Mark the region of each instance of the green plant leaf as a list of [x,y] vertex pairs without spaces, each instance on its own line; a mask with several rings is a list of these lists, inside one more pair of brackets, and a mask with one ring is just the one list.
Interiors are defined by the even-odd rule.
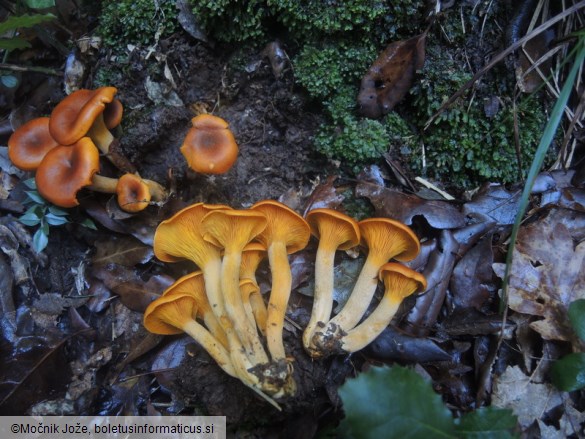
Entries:
[[585,353],[570,353],[554,363],[551,368],[551,379],[554,385],[560,390],[569,392],[571,391],[578,390],[585,387]]
[[34,233],[32,241],[33,249],[38,253],[42,252],[46,247],[48,243],[48,233],[45,233],[44,229],[41,227]]
[[49,212],[54,215],[59,216],[66,216],[70,213],[69,212],[56,206],[52,205],[51,204],[48,208]]
[[4,38],[0,39],[0,50],[9,50],[22,49],[31,47],[30,43],[23,39],[16,37],[11,38]]
[[348,438],[398,438],[402,439],[415,438],[429,438],[454,437],[454,426],[451,414],[442,401],[440,396],[433,391],[432,386],[415,372],[406,368],[395,366],[390,368],[372,368],[368,372],[360,374],[356,379],[348,380],[339,390],[343,403],[346,416],[339,427],[339,433]]
[[28,7],[32,9],[43,9],[50,8],[55,6],[55,0],[26,0],[25,2]]
[[82,226],[93,230],[97,230],[97,228],[95,224],[91,219],[87,218],[85,219],[79,223]]
[[19,221],[23,224],[27,226],[35,226],[39,224],[40,224],[41,220],[37,215],[31,212],[32,213],[26,213],[18,218]]
[[469,413],[464,414],[461,418],[455,421],[456,430],[459,435],[466,438],[497,439],[503,439],[516,437],[510,431],[514,429],[517,425],[517,418],[511,410],[492,407],[485,407]]
[[67,218],[50,213],[45,214],[45,218],[48,224],[52,226],[57,226],[65,224],[69,222]]
[[35,178],[34,177],[22,181],[22,182],[27,188],[35,190],[37,189],[36,182]]
[[56,17],[52,14],[26,14],[24,15],[12,16],[8,18],[4,21],[0,23],[0,34],[3,34],[8,31],[20,28],[29,28],[38,24],[52,20]]
[[38,204],[44,204],[47,202],[46,201],[36,190],[34,191],[25,191],[25,192],[29,198],[33,201]]
[[573,328],[581,340],[585,341],[585,299],[579,299],[574,301],[569,305],[568,314]]

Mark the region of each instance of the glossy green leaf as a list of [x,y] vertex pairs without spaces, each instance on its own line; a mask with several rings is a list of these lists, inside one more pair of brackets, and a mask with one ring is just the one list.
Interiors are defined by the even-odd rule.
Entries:
[[442,401],[441,397],[433,391],[432,386],[411,369],[396,366],[389,368],[373,368],[354,379],[349,380],[339,389],[346,417],[342,422],[338,431],[345,438],[398,438],[402,439],[419,438],[436,438],[455,437],[454,423],[451,414]]
[[25,213],[25,214],[19,217],[18,220],[23,224],[27,226],[35,226],[39,224],[40,224],[41,220],[36,214],[32,213]]
[[56,17],[52,14],[24,14],[26,15],[13,16],[9,17],[4,21],[0,23],[0,34],[3,34],[8,31],[20,28],[28,28],[44,22],[51,21]]
[[69,222],[67,218],[50,213],[45,214],[45,218],[48,224],[52,226],[57,226],[65,224]]
[[70,213],[69,212],[56,206],[52,205],[51,204],[48,209],[51,214],[58,216],[66,216]]
[[573,328],[581,340],[585,341],[585,299],[579,299],[574,301],[569,305],[568,314]]
[[37,189],[36,182],[35,178],[31,178],[27,179],[22,181],[22,182],[27,188],[35,190]]
[[42,252],[46,247],[48,243],[48,236],[42,228],[40,228],[34,233],[32,241],[33,249],[38,253]]
[[571,353],[562,358],[554,363],[551,368],[551,378],[554,385],[559,389],[563,391],[572,391],[581,389],[585,387],[585,353]]
[[46,202],[46,200],[36,191],[25,191],[25,192],[30,199],[36,203],[41,204],[47,203]]
[[[6,38],[0,39],[0,50],[9,50],[22,49],[31,47],[31,44],[25,40],[17,37],[12,38]],[[7,85],[4,78],[8,78],[13,77],[11,74],[7,76],[3,76],[2,79],[3,84]],[[10,81],[10,79],[7,80]]]
[[95,224],[91,219],[87,218],[80,222],[81,227],[82,226],[93,230],[97,230],[97,228]]
[[456,429],[458,436],[467,438],[484,439],[504,439],[516,437],[512,432],[517,427],[517,418],[511,410],[492,407],[484,407],[473,412],[467,413],[455,421]]

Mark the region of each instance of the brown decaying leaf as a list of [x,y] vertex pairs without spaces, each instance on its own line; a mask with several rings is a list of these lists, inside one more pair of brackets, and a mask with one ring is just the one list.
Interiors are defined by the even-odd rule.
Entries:
[[358,100],[359,110],[362,115],[369,118],[378,118],[390,112],[394,107],[408,92],[412,85],[416,71],[423,67],[425,55],[425,45],[427,32],[410,39],[391,43],[379,56],[362,79]]
[[92,264],[95,266],[99,265],[114,264],[123,265],[128,267],[132,267],[138,264],[142,264],[146,263],[152,259],[154,255],[153,249],[130,236],[113,236],[106,240],[100,240],[95,242],[96,253],[92,259]]
[[10,266],[7,262],[3,254],[0,253],[0,313],[1,319],[7,319],[15,327],[15,307],[13,297],[13,277]]
[[453,229],[461,227],[465,225],[465,217],[459,211],[457,207],[445,201],[425,200],[413,195],[408,195],[396,190],[365,181],[360,181],[356,187],[356,195],[368,198],[374,206],[378,216],[392,218],[408,225],[412,224],[413,218],[418,215],[423,216],[432,227],[439,229]]
[[316,186],[309,197],[305,204],[305,208],[303,214],[304,217],[310,210],[318,208],[325,208],[336,209],[340,206],[344,199],[342,195],[338,193],[334,185],[337,176],[329,176],[326,181]]
[[466,215],[474,213],[484,214],[489,216],[499,224],[504,225],[509,225],[514,223],[519,204],[520,191],[512,192],[509,191],[501,185],[485,183],[474,197],[472,201],[465,203],[462,209],[462,213]]
[[[584,346],[576,336],[570,326],[567,316],[568,307],[574,300],[585,299],[585,241],[575,245],[569,229],[562,223],[550,221],[549,217],[540,220],[521,229],[519,233],[509,280],[509,307],[515,311],[544,318],[530,323],[531,327],[547,340],[564,340],[571,341],[576,350],[583,350]],[[505,264],[492,264],[495,272],[501,279],[504,274]]]
[[174,279],[164,275],[154,275],[146,283],[132,270],[120,265],[114,264],[109,264],[96,267],[92,269],[93,276],[102,281],[111,291],[119,296],[122,303],[131,310],[143,313],[147,306],[161,294],[167,288],[174,282]]

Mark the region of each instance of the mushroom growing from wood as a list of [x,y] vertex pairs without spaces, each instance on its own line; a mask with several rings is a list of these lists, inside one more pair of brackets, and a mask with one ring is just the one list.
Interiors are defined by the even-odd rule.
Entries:
[[37,168],[47,152],[60,145],[51,135],[49,131],[49,117],[41,117],[28,121],[15,130],[8,140],[8,155],[12,163],[18,168],[25,171],[32,171]]
[[222,174],[227,172],[236,161],[239,149],[227,122],[219,117],[207,114],[202,114],[193,118],[191,122],[193,126],[188,132],[180,149],[190,168],[197,172],[205,174]]
[[394,316],[404,298],[418,291],[424,291],[427,285],[425,277],[421,274],[401,264],[389,262],[385,264],[380,268],[379,279],[384,282],[385,288],[385,292],[380,302],[371,314],[361,323],[349,331],[346,335],[341,338],[340,342],[342,350],[349,353],[359,351],[372,342],[388,325]]
[[292,285],[292,278],[288,255],[306,247],[310,237],[310,228],[306,221],[294,211],[283,204],[273,200],[264,200],[253,205],[251,209],[263,213],[267,220],[267,225],[263,232],[258,236],[258,241],[262,243],[267,249],[272,279],[272,288],[267,309],[268,311],[266,330],[268,348],[273,361],[278,361],[286,359],[283,341],[283,333],[284,319]]
[[324,327],[330,318],[333,305],[333,296],[334,264],[336,250],[347,250],[358,245],[360,241],[360,233],[358,224],[353,218],[332,209],[321,208],[308,211],[306,219],[311,229],[311,233],[319,240],[315,261],[315,277],[314,300],[310,321],[303,334],[303,344],[308,353],[314,357],[322,355],[311,340],[317,326]]
[[358,222],[361,236],[361,244],[367,248],[368,254],[357,280],[351,293],[341,312],[331,319],[323,330],[316,330],[313,340],[322,352],[326,352],[330,350],[327,345],[343,336],[348,331],[355,327],[364,315],[368,308],[376,291],[378,272],[383,265],[393,258],[399,261],[410,261],[419,253],[420,243],[417,237],[409,227],[397,221],[386,218],[370,218]]

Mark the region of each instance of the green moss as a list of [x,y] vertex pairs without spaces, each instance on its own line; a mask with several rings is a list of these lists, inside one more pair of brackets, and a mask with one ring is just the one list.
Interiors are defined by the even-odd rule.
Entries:
[[155,44],[157,32],[160,36],[170,35],[178,28],[177,13],[174,2],[145,0],[104,1],[98,31],[102,37],[105,45],[113,49],[122,50],[129,44]]

